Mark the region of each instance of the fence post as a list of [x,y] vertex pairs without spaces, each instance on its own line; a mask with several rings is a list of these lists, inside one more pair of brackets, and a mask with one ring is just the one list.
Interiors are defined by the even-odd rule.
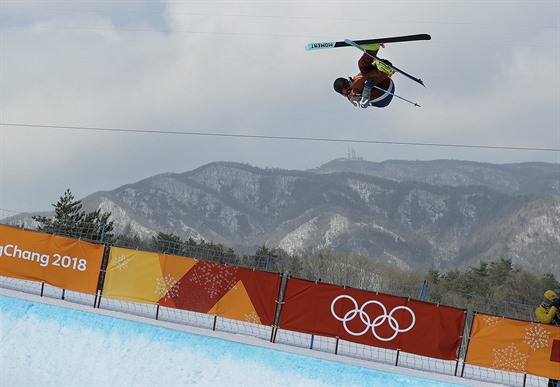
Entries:
[[268,254],[267,259],[265,265],[265,271],[268,271],[269,267],[270,259],[271,261],[271,256],[269,255]]
[[[470,327],[470,331],[467,338],[467,343],[464,356],[462,369],[461,372],[460,377],[463,377],[464,375],[465,368],[467,363],[466,360],[470,343],[470,339],[472,334],[472,330],[474,322],[475,317],[478,311],[474,311],[471,321]],[[465,321],[467,318],[467,316],[465,316]]]
[[99,290],[97,290],[94,298],[93,308],[95,309],[97,304],[98,296],[99,298],[100,294]]
[[279,273],[281,278],[278,290],[276,302],[277,304],[273,325],[274,329],[273,330],[273,335],[271,338],[271,342],[273,343],[275,342],[277,333],[279,328],[281,311],[284,303],[284,297],[287,285],[287,280],[288,282],[290,275],[283,273]]
[[102,227],[101,237],[100,242],[104,242],[105,233],[106,229],[106,224],[103,224]]
[[102,296],[100,292],[99,295],[97,303],[97,308],[100,309],[100,305],[102,298]]
[[427,281],[423,281],[423,282],[419,297],[418,298],[420,301],[424,301],[426,296],[428,285]]

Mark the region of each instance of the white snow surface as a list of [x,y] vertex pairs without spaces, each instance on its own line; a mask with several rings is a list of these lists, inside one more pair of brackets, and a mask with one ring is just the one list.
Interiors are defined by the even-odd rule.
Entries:
[[474,386],[489,386],[494,384],[374,363],[311,350],[273,343],[242,335],[213,331],[105,310],[0,288],[0,307],[1,313],[0,386],[144,386],[148,385],[175,386],[199,385],[242,386],[288,385],[293,386],[447,386],[467,385]]

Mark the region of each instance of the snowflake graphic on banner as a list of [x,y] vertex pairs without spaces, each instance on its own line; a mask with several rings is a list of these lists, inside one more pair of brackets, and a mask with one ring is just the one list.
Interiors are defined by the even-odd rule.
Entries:
[[258,324],[260,324],[260,319],[257,313],[253,312],[249,313],[251,314],[245,314],[245,321],[248,322]]
[[536,324],[528,328],[525,329],[525,337],[523,342],[527,344],[535,351],[544,347],[547,347],[549,342],[551,332],[543,328],[542,326]]
[[483,316],[482,319],[488,326],[496,324],[502,320],[502,318],[501,317],[493,316]]
[[522,353],[515,346],[515,342],[505,348],[501,349],[493,348],[494,354],[494,358],[493,367],[497,369],[516,372],[522,372],[525,370],[525,366],[529,356]]
[[115,266],[119,271],[128,268],[128,258],[124,255],[119,255],[115,257],[115,261],[114,262]]
[[156,279],[156,288],[155,292],[161,298],[165,296],[165,299],[169,299],[173,297],[177,297],[180,283],[180,281],[175,282],[175,279],[169,273],[165,277],[161,277]]
[[237,275],[236,277],[237,268],[228,266],[221,264],[212,262],[208,262],[203,265],[198,272],[191,277],[190,281],[202,286],[208,294],[212,298],[220,294],[223,289],[238,289],[235,286]]

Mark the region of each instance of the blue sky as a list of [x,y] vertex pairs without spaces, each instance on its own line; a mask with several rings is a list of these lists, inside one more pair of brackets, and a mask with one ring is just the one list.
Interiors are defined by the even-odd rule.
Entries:
[[[325,1],[252,1],[151,1],[81,2],[3,1],[0,5],[0,114],[0,204],[1,212],[49,210],[68,187],[78,199],[100,190],[109,190],[159,173],[188,171],[213,161],[236,161],[262,167],[306,170],[347,154],[350,147],[356,155],[371,161],[453,159],[500,163],[531,161],[560,162],[560,152],[481,148],[475,146],[560,149],[560,33],[560,4],[556,1]],[[424,81],[427,89],[395,74],[396,93],[420,104],[421,109],[395,99],[387,109],[356,109],[331,89],[334,78],[356,74],[359,51],[349,48],[305,52],[307,42],[410,34],[431,33],[432,41],[389,44],[379,54]],[[263,138],[258,136],[363,140],[375,143],[326,142]],[[444,147],[380,144],[375,142],[391,142],[466,145],[470,147]],[[144,131],[187,132],[211,135],[152,134]],[[249,137],[223,137],[218,134],[257,136]]]

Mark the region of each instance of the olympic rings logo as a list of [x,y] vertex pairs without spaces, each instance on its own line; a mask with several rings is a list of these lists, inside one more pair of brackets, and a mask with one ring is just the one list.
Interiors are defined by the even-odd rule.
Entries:
[[[350,335],[357,336],[363,336],[370,328],[373,334],[379,341],[391,341],[400,333],[406,332],[413,328],[416,318],[414,312],[409,308],[405,306],[398,306],[392,309],[388,315],[387,313],[387,309],[381,302],[374,300],[367,301],[359,308],[356,300],[350,296],[346,295],[340,295],[333,300],[331,304],[331,313],[336,319],[342,322],[345,329]],[[334,309],[336,302],[343,298],[348,298],[353,304],[355,308],[350,310],[342,317],[338,316]],[[401,309],[405,310],[410,313],[412,320],[409,326],[405,328],[400,328],[399,323],[393,315],[394,312]],[[377,334],[375,328],[380,326],[387,320],[389,325],[394,331],[393,335],[387,338],[381,337]],[[347,323],[355,318],[357,315],[365,326],[364,330],[356,333],[348,328]],[[381,307],[383,314],[375,317],[372,322],[371,318],[364,310],[369,304],[375,304]]]

